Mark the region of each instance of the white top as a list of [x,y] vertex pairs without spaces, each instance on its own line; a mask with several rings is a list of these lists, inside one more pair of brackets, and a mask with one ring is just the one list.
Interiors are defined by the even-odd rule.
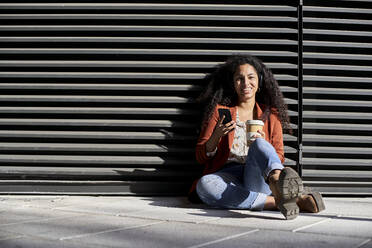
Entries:
[[248,154],[249,146],[247,146],[247,138],[246,123],[239,120],[239,114],[237,110],[236,125],[235,132],[232,147],[231,147],[229,156],[227,160],[227,163],[231,162],[235,162],[243,164],[245,164],[246,160]]
[[[245,122],[240,121],[239,118],[239,114],[237,109],[236,124],[236,125],[233,142],[230,152],[229,156],[226,163],[233,162],[242,163],[240,164],[245,164],[248,153],[249,148],[247,145],[247,137],[246,126]],[[216,154],[217,150],[217,146],[214,151],[206,153],[208,157],[212,157]]]

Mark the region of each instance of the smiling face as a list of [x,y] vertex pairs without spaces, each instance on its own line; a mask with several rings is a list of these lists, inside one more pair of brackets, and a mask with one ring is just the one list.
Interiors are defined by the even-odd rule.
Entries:
[[256,71],[254,67],[248,64],[244,64],[239,66],[234,74],[233,81],[234,79],[234,87],[236,92],[238,96],[239,102],[246,102],[246,101],[251,99],[255,99],[255,95],[258,88],[258,76]]

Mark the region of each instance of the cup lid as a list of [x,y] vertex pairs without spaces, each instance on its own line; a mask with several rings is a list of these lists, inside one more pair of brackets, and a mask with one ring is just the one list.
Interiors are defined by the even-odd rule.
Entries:
[[264,123],[264,122],[260,120],[248,120],[247,119],[246,124],[251,125],[262,125],[263,127]]

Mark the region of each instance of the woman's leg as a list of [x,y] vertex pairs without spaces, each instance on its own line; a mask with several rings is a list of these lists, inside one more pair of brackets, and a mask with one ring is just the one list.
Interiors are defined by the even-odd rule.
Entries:
[[[252,143],[250,147],[244,173],[244,185],[247,190],[261,192],[268,194],[272,193],[275,198],[275,202],[279,209],[286,219],[292,219],[296,218],[299,212],[299,209],[296,203],[297,197],[301,195],[303,189],[302,180],[294,170],[290,168],[284,168],[273,146],[262,138],[258,138],[255,142]],[[265,183],[269,180],[269,184]]]
[[266,194],[250,191],[245,189],[242,183],[242,177],[244,166],[242,165],[235,165],[225,170],[203,176],[199,181],[196,190],[201,200],[208,205],[223,208],[240,209],[263,210],[266,200]]
[[267,210],[278,210],[278,206],[277,205],[274,197],[272,196],[267,196],[264,206],[264,208],[262,209]]
[[265,140],[261,138],[258,138],[250,145],[247,159],[244,171],[244,186],[247,190],[264,193],[268,195],[272,194],[268,184],[267,185],[266,180],[270,173],[275,170],[281,170],[284,168],[273,146]]

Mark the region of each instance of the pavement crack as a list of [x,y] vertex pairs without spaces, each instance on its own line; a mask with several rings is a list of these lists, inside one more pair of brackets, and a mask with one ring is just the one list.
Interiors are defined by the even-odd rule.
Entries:
[[310,224],[296,229],[292,230],[292,232],[296,232],[306,229],[310,227],[312,227],[319,224],[326,222],[331,220],[333,218],[326,218],[328,219],[324,219],[315,223]]
[[58,240],[68,240],[85,237],[95,235],[101,234],[118,231],[125,230],[127,230],[139,228],[150,226],[163,223],[168,221],[156,221],[158,222],[154,222],[140,225],[138,225],[130,227],[125,227],[113,229],[106,230],[104,231],[88,233],[78,235],[63,237]]
[[369,243],[370,241],[371,243],[371,239],[368,239],[364,241],[358,245],[353,248],[360,248],[364,246],[364,245]]
[[256,229],[246,232],[233,235],[228,236],[223,238],[211,241],[197,245],[191,246],[187,248],[198,248],[206,246],[213,244],[215,244],[224,241],[236,238],[259,231],[259,229]]

